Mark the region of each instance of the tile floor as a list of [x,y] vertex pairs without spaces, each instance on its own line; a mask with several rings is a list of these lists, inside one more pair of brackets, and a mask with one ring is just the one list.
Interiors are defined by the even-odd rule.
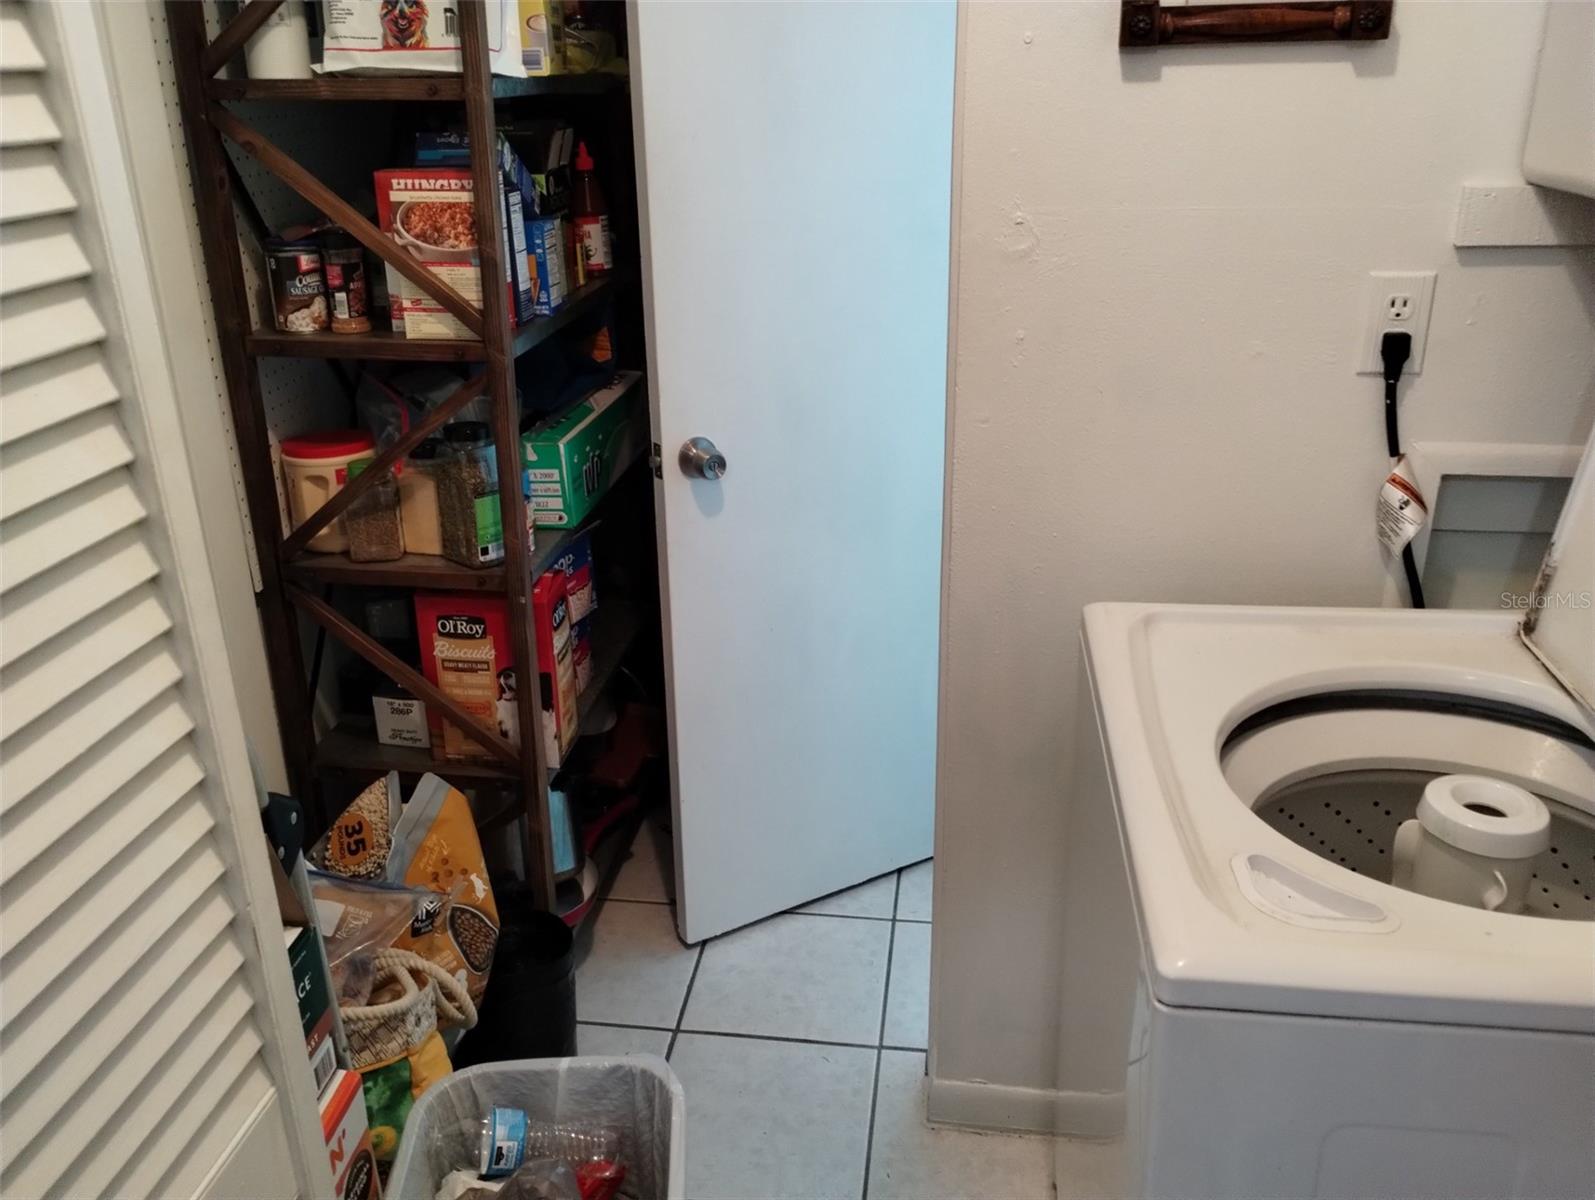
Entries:
[[851,1200],[1051,1200],[1053,1140],[931,1128],[924,1121],[932,864],[926,861],[692,948],[678,941],[673,921],[669,837],[649,823],[643,827],[592,927],[592,940],[577,969],[580,1053],[663,1053],[680,1077],[687,1096],[687,1195],[693,1200],[781,1200],[824,1197]]

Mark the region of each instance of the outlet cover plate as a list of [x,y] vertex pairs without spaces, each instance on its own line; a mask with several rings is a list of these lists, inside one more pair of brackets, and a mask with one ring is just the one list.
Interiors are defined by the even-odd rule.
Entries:
[[[1402,377],[1422,373],[1436,278],[1435,271],[1374,271],[1369,274],[1363,301],[1363,339],[1357,369],[1359,374],[1382,374],[1383,366],[1380,354],[1380,345],[1384,333],[1396,329],[1412,335],[1412,349]],[[1391,319],[1390,304],[1393,296],[1411,297],[1411,315],[1403,320]]]

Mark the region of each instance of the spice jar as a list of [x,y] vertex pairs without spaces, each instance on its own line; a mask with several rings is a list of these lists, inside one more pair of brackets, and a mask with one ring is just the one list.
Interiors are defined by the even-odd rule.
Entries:
[[428,438],[414,448],[406,460],[398,482],[405,544],[408,553],[438,555],[443,554],[438,493],[438,474],[443,465],[441,456],[445,453],[444,443],[439,438]]
[[369,312],[364,249],[360,242],[340,228],[334,227],[322,232],[320,238],[323,268],[332,332],[341,334],[369,332],[372,327]]
[[[370,459],[375,453],[375,444],[371,435],[361,429],[320,431],[283,439],[280,446],[291,522],[295,529],[346,484],[350,470],[357,461]],[[306,547],[315,552],[337,553],[347,549],[343,517],[317,531]]]
[[[406,548],[401,521],[399,488],[391,471],[383,471],[383,476],[354,499],[344,513],[345,530],[349,544],[349,558],[356,562],[374,562],[391,561],[403,556]],[[352,464],[349,469],[350,479],[358,478],[373,460],[366,459]]]
[[499,486],[496,449],[487,423],[464,421],[449,424],[443,431],[447,451],[438,474],[438,500],[444,556],[465,566],[482,567],[499,563],[504,557],[502,518],[498,494]]

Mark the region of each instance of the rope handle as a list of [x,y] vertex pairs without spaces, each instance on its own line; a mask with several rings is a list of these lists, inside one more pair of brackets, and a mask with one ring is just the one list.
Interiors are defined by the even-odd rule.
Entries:
[[391,948],[377,952],[374,959],[378,973],[396,974],[403,977],[409,990],[417,990],[409,972],[415,971],[428,976],[437,981],[439,993],[437,1007],[440,1027],[458,1025],[468,1030],[477,1024],[478,1014],[465,986],[435,962],[411,951]]

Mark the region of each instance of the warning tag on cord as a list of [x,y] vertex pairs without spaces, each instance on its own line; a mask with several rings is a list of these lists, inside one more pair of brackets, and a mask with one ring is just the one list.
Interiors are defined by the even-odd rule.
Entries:
[[1405,473],[1405,458],[1401,458],[1395,465],[1381,486],[1378,498],[1376,519],[1379,539],[1392,554],[1397,554],[1413,540],[1428,519],[1427,507],[1416,485]]

